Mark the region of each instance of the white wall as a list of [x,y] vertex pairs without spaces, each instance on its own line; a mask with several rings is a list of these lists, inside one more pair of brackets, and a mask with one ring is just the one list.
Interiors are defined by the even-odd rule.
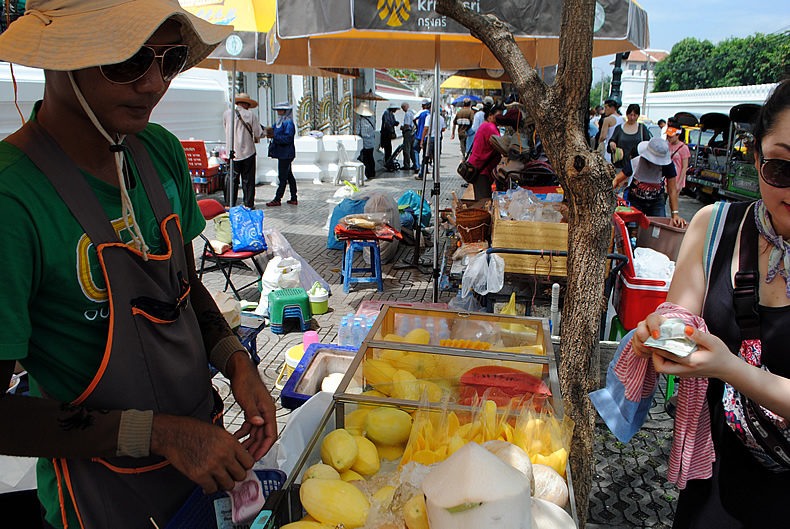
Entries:
[[[218,70],[192,69],[174,79],[168,91],[152,114],[151,121],[163,125],[180,139],[196,138],[211,141],[224,141],[223,114],[228,107],[228,90],[227,73]],[[14,65],[13,71],[17,84],[17,100],[25,120],[29,117],[35,102],[43,97],[44,87],[44,75],[42,70]],[[14,104],[15,98],[10,65],[0,61],[0,138],[4,138],[23,124]]]
[[742,103],[752,103],[763,104],[772,91],[776,84],[716,88],[696,90],[652,93],[647,95],[647,109],[642,112],[655,122],[661,118],[665,119],[680,111],[686,111],[701,114],[712,112],[728,113],[733,106]]

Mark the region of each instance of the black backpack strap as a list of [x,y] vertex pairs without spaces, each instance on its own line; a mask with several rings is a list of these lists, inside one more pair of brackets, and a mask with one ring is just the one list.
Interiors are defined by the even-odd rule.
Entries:
[[733,299],[736,321],[741,331],[741,340],[760,339],[760,325],[758,308],[759,304],[759,280],[758,257],[758,243],[759,237],[753,215],[753,204],[747,210],[740,237],[739,268],[735,275],[735,285],[733,293]]

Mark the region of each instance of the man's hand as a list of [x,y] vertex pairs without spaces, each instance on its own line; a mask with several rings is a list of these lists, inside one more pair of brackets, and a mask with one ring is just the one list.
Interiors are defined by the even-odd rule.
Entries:
[[150,451],[155,454],[163,456],[178,470],[201,487],[206,494],[214,493],[218,490],[231,490],[237,481],[242,481],[255,461],[245,448],[230,434],[220,427],[192,418],[155,413],[152,427]]
[[672,226],[681,228],[685,228],[687,226],[687,222],[681,217],[680,217],[678,213],[673,213],[671,218],[671,222]]
[[276,408],[270,393],[261,379],[257,369],[252,362],[246,352],[239,351],[230,357],[226,370],[231,383],[231,390],[239,406],[244,410],[245,416],[244,425],[233,435],[237,439],[247,438],[242,441],[242,446],[247,450],[256,462],[267,453],[277,439]]

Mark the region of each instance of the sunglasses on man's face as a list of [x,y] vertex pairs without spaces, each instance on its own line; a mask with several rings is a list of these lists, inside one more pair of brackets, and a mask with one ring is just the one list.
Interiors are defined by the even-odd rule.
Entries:
[[781,159],[766,159],[761,157],[760,162],[760,175],[766,183],[774,187],[783,188],[790,187],[790,161]]
[[116,84],[129,84],[141,79],[150,69],[157,58],[160,62],[160,69],[163,80],[169,82],[184,69],[189,53],[189,47],[184,45],[177,45],[169,47],[159,55],[151,45],[144,45],[131,58],[119,63],[100,66],[100,71],[107,80]]

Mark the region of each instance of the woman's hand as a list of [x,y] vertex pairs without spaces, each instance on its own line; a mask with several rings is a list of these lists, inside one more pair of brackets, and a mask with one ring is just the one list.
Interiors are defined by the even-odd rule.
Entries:
[[730,374],[734,371],[747,365],[730,351],[723,341],[714,335],[703,332],[688,325],[684,331],[688,337],[698,344],[698,348],[686,357],[680,357],[659,349],[649,348],[653,353],[653,362],[657,372],[684,377],[713,378],[728,380]]
[[647,318],[639,323],[635,332],[632,338],[632,346],[635,355],[641,358],[652,358],[654,349],[645,346],[644,343],[649,337],[659,338],[660,334],[659,328],[661,324],[666,318],[656,313],[650,313]]
[[673,213],[671,218],[671,222],[672,226],[678,227],[681,228],[685,228],[687,224],[687,222],[681,217],[680,217],[678,213]]

